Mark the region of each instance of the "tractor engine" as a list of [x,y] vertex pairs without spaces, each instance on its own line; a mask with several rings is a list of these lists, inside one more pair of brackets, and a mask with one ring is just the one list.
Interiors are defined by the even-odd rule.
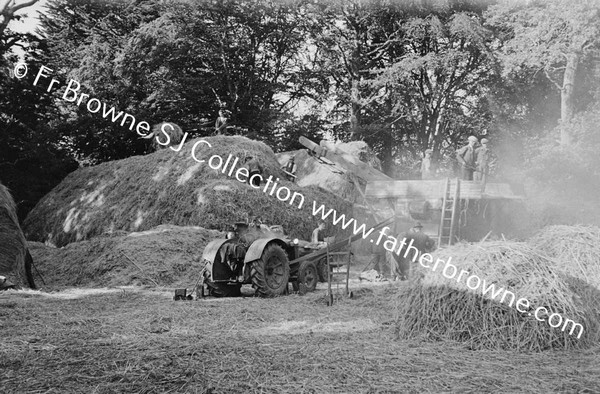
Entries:
[[290,262],[312,251],[300,246],[298,240],[292,240],[285,235],[281,226],[268,226],[261,224],[234,223],[232,230],[228,232],[226,239],[217,239],[212,241],[206,246],[202,257],[205,264],[203,271],[203,287],[205,283],[212,296],[239,296],[242,284],[251,284],[255,289],[257,295],[268,297],[283,295],[287,290],[289,280],[293,285],[303,281],[309,284],[305,287],[313,291],[316,284],[316,266],[315,262],[306,261],[301,264],[295,263],[290,265]]
[[221,255],[221,263],[226,265],[231,270],[232,274],[236,277],[240,276],[244,261],[244,258],[247,250],[247,246],[242,243],[227,243],[222,246],[220,251]]

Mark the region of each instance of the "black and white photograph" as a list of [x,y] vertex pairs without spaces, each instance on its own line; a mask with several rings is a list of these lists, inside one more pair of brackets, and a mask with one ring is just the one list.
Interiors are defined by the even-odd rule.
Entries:
[[549,393],[600,394],[600,0],[0,0],[0,393]]

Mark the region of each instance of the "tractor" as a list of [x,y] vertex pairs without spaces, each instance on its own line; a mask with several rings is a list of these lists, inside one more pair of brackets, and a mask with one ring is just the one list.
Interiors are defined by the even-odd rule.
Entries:
[[[240,289],[243,284],[252,284],[257,295],[264,297],[273,297],[288,293],[288,282],[292,283],[293,289],[302,293],[314,290],[323,270],[323,254],[306,241],[292,239],[285,235],[282,226],[268,226],[261,224],[237,222],[228,233],[226,239],[212,240],[203,251],[202,260],[205,264],[202,274],[201,294],[203,297],[205,284],[209,295],[220,297],[241,295]],[[314,259],[305,258],[300,261],[294,261],[312,253],[316,254]]]

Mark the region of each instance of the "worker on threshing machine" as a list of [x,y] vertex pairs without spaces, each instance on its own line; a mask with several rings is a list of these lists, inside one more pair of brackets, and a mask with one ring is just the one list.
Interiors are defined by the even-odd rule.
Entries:
[[473,174],[476,168],[476,160],[475,151],[478,140],[475,136],[468,136],[468,145],[461,148],[456,152],[456,156],[457,160],[461,165],[462,169],[462,176],[463,180],[473,181]]
[[489,167],[490,157],[491,152],[488,147],[488,139],[484,138],[481,141],[481,147],[477,148],[475,152],[476,167],[476,171],[474,173],[474,180],[484,183],[486,182],[487,175]]
[[433,150],[431,149],[426,149],[424,155],[425,153],[425,155],[422,160],[421,167],[421,172],[422,178],[423,180],[432,179],[434,178],[434,172],[432,166],[432,156]]

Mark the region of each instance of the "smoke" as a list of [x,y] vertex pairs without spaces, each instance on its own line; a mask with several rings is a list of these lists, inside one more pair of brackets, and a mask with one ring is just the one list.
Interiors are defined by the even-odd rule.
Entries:
[[526,194],[525,206],[527,213],[518,212],[521,227],[531,232],[548,225],[561,224],[570,225],[581,224],[600,225],[600,208],[597,203],[600,190],[600,137],[597,132],[597,126],[600,122],[600,108],[579,113],[566,128],[575,138],[576,142],[569,146],[560,146],[558,140],[560,131],[559,127],[547,129],[536,135],[529,135],[512,130],[499,133],[496,139],[496,144],[491,144],[498,158],[493,180],[523,186]]

